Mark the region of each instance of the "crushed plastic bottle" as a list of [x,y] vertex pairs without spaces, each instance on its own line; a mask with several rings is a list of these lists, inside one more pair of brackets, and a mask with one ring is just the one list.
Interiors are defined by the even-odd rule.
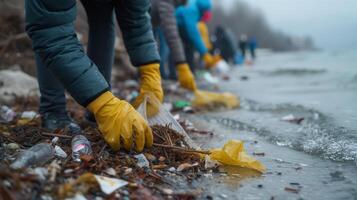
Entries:
[[9,122],[13,120],[16,116],[16,112],[15,112],[10,108],[7,106],[4,105],[0,107],[0,121]]
[[54,158],[55,154],[54,148],[51,144],[45,143],[39,143],[25,151],[19,154],[19,155],[15,161],[11,164],[11,168],[16,169],[21,169],[29,167],[35,165],[40,165],[45,163],[49,161]]
[[84,154],[88,154],[87,155],[92,153],[91,145],[88,139],[83,135],[75,135],[72,139],[71,145],[72,147],[72,159],[75,161],[80,162],[80,156]]

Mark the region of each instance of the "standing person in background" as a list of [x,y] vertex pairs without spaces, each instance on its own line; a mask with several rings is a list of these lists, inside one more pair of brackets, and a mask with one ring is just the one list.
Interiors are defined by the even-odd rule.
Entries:
[[234,34],[233,33],[230,29],[221,27],[222,26],[217,26],[216,29],[215,33],[216,39],[215,44],[215,48],[219,50],[222,57],[222,58],[228,62],[235,64],[241,64],[241,55],[238,50],[237,43],[237,39],[236,39]]
[[177,23],[181,37],[183,41],[187,61],[191,68],[191,71],[195,72],[194,61],[194,50],[196,49],[200,54],[202,56],[205,63],[208,68],[214,67],[219,60],[211,55],[206,47],[198,29],[197,25],[206,12],[210,12],[211,8],[211,0],[189,0],[187,6],[179,6],[176,10],[176,17]]
[[[176,67],[179,82],[182,87],[191,90],[195,90],[196,88],[194,77],[186,60],[186,57],[182,42],[179,33],[175,16],[175,7],[182,6],[186,5],[186,1],[178,0],[152,0],[152,8],[151,12],[152,22],[157,38],[160,38],[158,42],[160,46],[160,53],[162,47],[170,51],[171,57]],[[162,56],[161,68],[165,68],[163,65],[167,64],[168,58],[168,54],[165,52],[161,52],[166,54]],[[169,62],[170,68],[170,73],[169,77],[172,79],[176,77],[175,69]]]
[[242,55],[244,59],[246,58],[246,54],[247,42],[247,36],[244,34],[243,33],[240,37],[239,43],[239,47]]
[[[25,4],[26,18],[26,31],[32,41],[38,68],[38,79],[41,95],[40,110],[44,127],[49,129],[70,127],[74,122],[68,117],[66,109],[65,88],[77,102],[88,109],[94,116],[99,129],[107,143],[115,150],[123,147],[128,150],[135,146],[136,151],[142,151],[144,146],[149,147],[153,144],[152,132],[146,121],[129,103],[114,96],[110,91],[110,81],[113,58],[115,29],[114,28],[114,12],[123,35],[125,45],[133,65],[138,67],[140,74],[140,93],[133,105],[136,107],[141,103],[146,95],[163,102],[163,93],[159,68],[160,59],[154,38],[148,12],[150,8],[150,0],[127,0],[115,1],[81,0],[87,14],[89,29],[89,40],[87,55],[75,34],[74,23],[76,16],[76,0],[26,0]],[[159,109],[153,105],[148,105],[148,113],[156,113]]]
[[248,41],[249,50],[252,58],[254,61],[256,57],[255,49],[256,51],[257,46],[257,42],[255,37],[250,37]]

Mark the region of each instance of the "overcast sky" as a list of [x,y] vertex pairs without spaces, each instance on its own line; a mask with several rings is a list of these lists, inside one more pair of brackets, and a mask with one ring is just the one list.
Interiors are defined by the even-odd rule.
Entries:
[[[324,49],[357,49],[357,0],[240,0],[246,2],[253,7],[262,11],[270,25],[275,29],[281,30],[287,33],[299,36],[309,35],[313,38],[317,46]],[[238,0],[217,0],[223,3],[228,9],[232,2],[237,1]]]

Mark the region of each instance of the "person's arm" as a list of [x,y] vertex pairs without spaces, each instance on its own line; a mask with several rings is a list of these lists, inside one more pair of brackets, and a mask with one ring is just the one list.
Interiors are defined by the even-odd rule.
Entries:
[[25,4],[26,14],[26,31],[32,41],[33,49],[43,62],[61,82],[66,89],[79,104],[86,106],[93,100],[105,92],[109,90],[109,86],[107,82],[99,71],[96,65],[88,58],[83,49],[76,36],[73,23],[76,17],[76,0],[68,0],[61,2],[53,0],[26,0]]
[[208,51],[202,39],[199,31],[197,26],[197,22],[195,19],[195,13],[192,13],[195,11],[190,10],[186,10],[186,12],[182,13],[181,13],[179,17],[181,17],[183,22],[184,30],[186,33],[186,34],[197,50],[201,55],[205,55]]
[[130,57],[131,62],[135,66],[140,66],[153,63],[159,63],[160,59],[156,42],[153,35],[149,11],[151,5],[150,0],[123,0],[121,1],[115,1],[116,13],[118,23],[122,32],[123,36],[124,43]]
[[160,21],[160,27],[161,27],[163,31],[172,55],[175,63],[177,64],[186,62],[186,59],[182,42],[179,33],[176,20],[175,13],[175,8],[172,1],[166,0],[158,0],[157,4]]

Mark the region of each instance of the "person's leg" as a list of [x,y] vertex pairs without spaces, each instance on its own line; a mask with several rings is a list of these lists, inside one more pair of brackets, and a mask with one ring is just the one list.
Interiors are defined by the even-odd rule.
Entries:
[[[35,52],[35,57],[37,69],[37,78],[39,86],[40,94],[40,101],[39,112],[41,115],[42,123],[42,127],[48,130],[52,131],[63,128],[68,128],[71,133],[75,134],[81,132],[79,125],[74,122],[67,114],[66,103],[65,90],[63,86],[60,82],[54,75],[51,70],[46,67],[38,53]],[[56,10],[60,10],[62,5],[53,4],[49,5],[50,4],[46,5]]]
[[[87,54],[90,59],[97,65],[100,72],[105,78],[109,85],[111,84],[111,72],[114,61],[115,30],[114,17],[114,8],[113,4],[109,1],[83,0],[81,2],[86,11],[89,29],[88,38]],[[88,121],[95,122],[94,115],[87,110],[86,117]]]
[[168,49],[165,48],[168,48],[164,37],[162,31],[158,26],[157,28],[153,29],[154,36],[158,44],[160,57],[161,57],[160,66],[160,72],[161,76],[163,79],[167,79],[166,69]]
[[98,66],[99,70],[105,78],[110,86],[111,78],[111,74],[112,66],[114,62],[114,53],[115,35],[114,12],[114,8],[113,4],[109,1],[85,0],[81,0],[81,2],[84,7],[87,14],[88,23],[89,27],[88,42],[87,53],[88,57]]

